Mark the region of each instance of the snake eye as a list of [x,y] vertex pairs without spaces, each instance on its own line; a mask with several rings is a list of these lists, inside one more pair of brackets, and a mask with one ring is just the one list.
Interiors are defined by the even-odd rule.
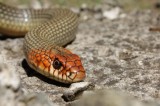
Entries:
[[53,67],[56,69],[60,69],[62,65],[62,64],[56,57],[55,60],[53,62]]

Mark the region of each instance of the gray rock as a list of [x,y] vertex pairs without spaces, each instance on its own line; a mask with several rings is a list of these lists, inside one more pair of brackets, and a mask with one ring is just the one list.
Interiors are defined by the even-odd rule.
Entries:
[[81,99],[71,103],[67,103],[69,104],[66,106],[159,106],[160,104],[156,103],[149,104],[147,103],[142,102],[130,96],[125,93],[115,90],[101,89],[100,90],[92,91],[88,91],[84,92],[84,93]]
[[101,106],[143,106],[142,103],[139,102],[130,97],[128,97],[125,95],[121,93],[116,91],[115,93],[115,91],[105,90],[98,90],[94,92],[93,91],[89,92],[85,92],[82,98],[78,101],[74,103],[71,103],[70,106],[98,106],[96,105]]
[[[16,71],[16,67],[12,66],[13,65],[8,65],[9,63],[8,64],[2,63],[2,61],[0,63],[0,86],[5,87],[9,87],[13,89],[14,90],[18,90],[18,89],[20,85],[20,80]],[[3,59],[0,59],[1,60]]]
[[19,101],[21,104],[25,104],[25,106],[59,106],[57,104],[53,104],[50,100],[49,102],[49,98],[47,98],[45,94],[39,93],[41,94],[30,93],[29,94],[22,96],[21,97],[19,100]]
[[93,84],[89,82],[80,82],[76,83],[73,83],[68,90],[66,90],[63,94],[63,99],[64,97],[65,101],[70,102],[68,101],[72,101],[78,98],[76,97],[80,95],[78,94],[80,94],[84,91],[89,89],[93,89],[94,88],[94,84]]
[[17,102],[15,98],[16,98],[16,93],[14,92],[10,89],[5,88],[4,86],[0,86],[0,106],[17,106],[18,103]]

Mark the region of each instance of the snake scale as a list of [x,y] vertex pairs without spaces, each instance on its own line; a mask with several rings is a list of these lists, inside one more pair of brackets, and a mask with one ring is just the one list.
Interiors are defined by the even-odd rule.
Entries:
[[15,37],[24,36],[25,34],[24,43],[24,52],[27,62],[31,68],[35,70],[45,76],[51,79],[64,83],[71,83],[80,81],[84,79],[85,77],[85,71],[83,67],[81,62],[80,57],[66,49],[63,46],[74,40],[76,36],[75,36],[77,29],[78,23],[78,19],[77,14],[74,13],[70,10],[64,8],[44,9],[21,9],[3,4],[4,3],[0,3],[0,32],[1,34],[10,36]]

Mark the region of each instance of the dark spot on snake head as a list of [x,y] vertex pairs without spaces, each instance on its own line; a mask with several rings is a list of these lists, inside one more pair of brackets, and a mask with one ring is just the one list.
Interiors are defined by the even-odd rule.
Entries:
[[59,58],[55,58],[53,62],[53,67],[56,69],[60,69],[62,67],[62,63],[57,59]]

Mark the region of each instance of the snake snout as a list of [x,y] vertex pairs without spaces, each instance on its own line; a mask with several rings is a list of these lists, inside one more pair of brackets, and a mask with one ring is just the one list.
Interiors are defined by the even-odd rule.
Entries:
[[60,58],[60,61],[64,61],[62,63],[64,67],[64,70],[62,70],[62,73],[65,73],[66,77],[66,82],[77,82],[82,81],[85,77],[85,71],[83,67],[81,62],[80,57],[75,54],[70,54],[72,55],[64,56],[66,58],[62,60],[62,58]]
[[73,82],[77,82],[82,81],[85,77],[85,71],[83,67],[81,66],[76,66],[78,67],[73,67],[70,69],[70,73],[73,74],[72,77],[70,76],[73,80]]

